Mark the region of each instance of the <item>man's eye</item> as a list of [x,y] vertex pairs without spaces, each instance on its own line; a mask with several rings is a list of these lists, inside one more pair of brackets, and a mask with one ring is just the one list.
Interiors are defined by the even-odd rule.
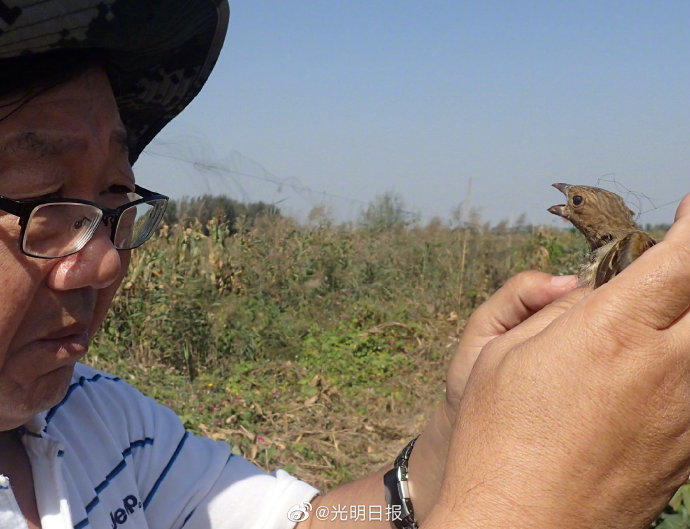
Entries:
[[87,217],[83,217],[83,218],[76,220],[73,224],[73,228],[76,230],[81,230],[85,225],[89,225],[91,224],[93,219]]
[[579,195],[575,195],[572,200],[574,205],[577,206],[583,203],[583,197]]
[[125,195],[129,193],[132,193],[134,191],[130,187],[122,185],[114,185],[108,188],[108,193]]
[[131,201],[130,196],[133,191],[130,187],[123,185],[113,185],[108,188],[106,193],[101,200],[103,206],[112,208],[116,208]]

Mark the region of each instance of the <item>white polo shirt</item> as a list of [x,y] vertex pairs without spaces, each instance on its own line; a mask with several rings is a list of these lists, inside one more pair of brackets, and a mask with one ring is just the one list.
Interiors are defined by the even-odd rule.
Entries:
[[[50,410],[40,414],[27,424],[22,439],[31,462],[37,505],[43,529],[171,529],[250,528],[254,529],[290,528],[295,525],[286,516],[291,507],[314,498],[318,490],[281,470],[268,474],[239,456],[231,454],[227,444],[188,434],[174,412],[142,394],[120,379],[78,364],[64,400]],[[25,529],[26,525],[16,505],[9,481],[0,475],[0,526],[4,529]]]

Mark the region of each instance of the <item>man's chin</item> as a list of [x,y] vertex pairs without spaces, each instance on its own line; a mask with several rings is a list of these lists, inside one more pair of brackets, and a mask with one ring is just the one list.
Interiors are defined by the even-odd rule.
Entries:
[[70,385],[75,366],[75,364],[60,367],[44,375],[37,381],[38,385],[40,399],[34,406],[38,408],[34,414],[44,411],[58,404],[65,396]]
[[5,394],[3,400],[0,404],[0,431],[4,431],[19,427],[30,421],[35,415],[48,410],[61,402],[64,398],[70,385],[74,369],[74,364],[60,367],[41,376],[35,380],[33,384],[18,391],[12,391],[9,395]]

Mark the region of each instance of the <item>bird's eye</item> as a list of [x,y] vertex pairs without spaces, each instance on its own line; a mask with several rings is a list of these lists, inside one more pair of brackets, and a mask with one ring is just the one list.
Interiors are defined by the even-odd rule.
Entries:
[[583,203],[583,197],[579,195],[575,195],[572,200],[574,205],[577,206]]

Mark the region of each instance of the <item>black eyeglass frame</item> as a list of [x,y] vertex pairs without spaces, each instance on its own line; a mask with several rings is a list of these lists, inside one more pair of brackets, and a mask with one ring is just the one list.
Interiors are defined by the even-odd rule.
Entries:
[[[62,258],[78,252],[92,239],[93,233],[82,246],[71,252],[55,257],[47,257],[32,254],[24,250],[24,239],[26,227],[30,216],[37,207],[47,204],[71,203],[88,205],[99,209],[102,213],[101,221],[106,226],[111,225],[110,239],[116,249],[124,249],[118,247],[115,241],[116,230],[120,219],[125,210],[143,203],[148,203],[154,200],[164,200],[166,207],[170,197],[148,190],[136,184],[133,192],[143,198],[141,198],[113,209],[102,206],[94,202],[80,199],[60,198],[50,198],[27,201],[16,200],[0,195],[0,210],[18,217],[21,230],[19,240],[19,248],[22,253],[31,257],[46,259]],[[134,249],[148,240],[148,238],[137,245],[126,249]]]

